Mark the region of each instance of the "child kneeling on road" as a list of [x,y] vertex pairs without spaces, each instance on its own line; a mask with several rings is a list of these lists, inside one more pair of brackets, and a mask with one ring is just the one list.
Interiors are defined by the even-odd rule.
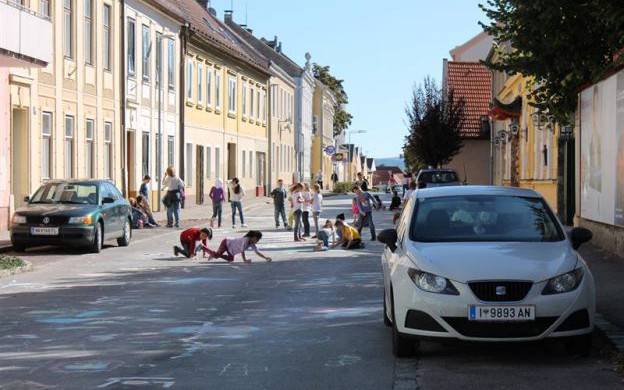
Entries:
[[357,249],[364,248],[364,243],[361,241],[361,237],[356,228],[353,227],[338,219],[335,223],[336,230],[341,230],[341,238],[333,247],[340,245],[344,248],[349,249]]
[[317,244],[314,250],[317,251],[327,251],[329,248],[329,240],[331,237],[332,246],[335,246],[336,242],[336,233],[334,229],[334,226],[331,220],[326,220],[325,224],[319,230],[317,236]]
[[244,237],[238,238],[225,238],[220,244],[219,248],[215,251],[213,251],[206,247],[201,249],[209,254],[209,260],[216,258],[221,258],[227,260],[228,262],[232,262],[237,254],[241,254],[242,258],[245,263],[250,263],[252,259],[247,259],[245,253],[246,250],[251,249],[259,256],[269,262],[273,259],[258,251],[256,245],[262,237],[262,232],[255,230],[250,230]]
[[[194,258],[198,249],[207,250],[207,240],[212,239],[212,230],[209,228],[191,228],[183,231],[180,235],[180,240],[182,247],[176,246],[173,247],[174,255],[182,254],[184,256],[188,258]],[[200,245],[196,246],[197,241],[201,241]]]

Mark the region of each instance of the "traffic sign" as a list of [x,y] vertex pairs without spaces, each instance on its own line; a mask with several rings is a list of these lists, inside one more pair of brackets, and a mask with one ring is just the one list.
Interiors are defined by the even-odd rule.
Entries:
[[325,148],[325,152],[329,155],[331,155],[335,154],[336,150],[334,146],[333,145],[329,145]]
[[338,162],[343,161],[344,161],[344,154],[340,153],[338,153],[333,155],[333,160]]

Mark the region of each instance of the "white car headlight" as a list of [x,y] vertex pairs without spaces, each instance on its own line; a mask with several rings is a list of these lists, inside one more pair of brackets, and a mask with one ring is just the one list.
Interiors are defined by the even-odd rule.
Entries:
[[89,225],[92,223],[92,219],[90,215],[88,216],[71,217],[70,220],[69,218],[68,224],[82,224]]
[[577,268],[577,269],[550,279],[548,281],[542,293],[544,295],[549,295],[569,292],[575,290],[580,284],[583,278],[583,268]]
[[446,278],[422,271],[412,268],[408,268],[408,274],[409,276],[418,288],[427,292],[451,295],[459,295],[458,291],[451,282],[451,281]]
[[18,224],[24,224],[28,221],[26,221],[26,216],[18,215],[14,215],[13,218],[13,223]]

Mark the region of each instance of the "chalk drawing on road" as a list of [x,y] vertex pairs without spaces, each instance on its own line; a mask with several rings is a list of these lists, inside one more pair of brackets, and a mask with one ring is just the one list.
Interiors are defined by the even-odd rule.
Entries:
[[166,377],[114,377],[109,379],[106,383],[98,386],[98,388],[105,388],[114,385],[139,386],[144,386],[150,388],[171,388],[175,383],[174,378]]
[[330,367],[342,367],[355,364],[359,362],[362,359],[358,356],[352,355],[339,355],[341,356],[334,357],[329,359],[325,364],[325,366]]
[[30,381],[13,381],[2,386],[1,388],[4,388],[14,390],[43,390],[56,388],[56,386],[47,385],[38,382]]
[[117,334],[103,334],[101,335],[93,335],[89,336],[89,338],[91,341],[98,342],[103,342],[110,341],[116,338],[117,336]]
[[252,373],[263,372],[267,372],[270,370],[267,366],[256,368],[250,368],[248,364],[244,363],[228,363],[223,367],[219,373],[219,376],[232,377],[244,377],[249,376],[250,372]]
[[49,369],[54,372],[75,373],[87,373],[104,372],[112,370],[117,368],[123,365],[123,362],[117,361],[108,362],[106,361],[84,361],[86,362],[57,363]]

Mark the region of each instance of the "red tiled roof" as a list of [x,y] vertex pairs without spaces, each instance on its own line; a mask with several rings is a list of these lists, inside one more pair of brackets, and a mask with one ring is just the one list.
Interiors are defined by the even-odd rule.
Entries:
[[189,23],[191,31],[209,44],[246,63],[261,71],[268,72],[269,64],[268,60],[253,49],[245,42],[228,26],[210,13],[201,5],[195,0],[176,0],[177,5],[182,9]]
[[465,106],[464,110],[465,118],[462,128],[462,135],[466,138],[478,138],[482,136],[481,131],[481,116],[488,115],[492,99],[492,74],[485,65],[477,62],[470,62],[448,61],[447,87],[449,90],[453,89],[455,98],[463,98],[465,102]]

